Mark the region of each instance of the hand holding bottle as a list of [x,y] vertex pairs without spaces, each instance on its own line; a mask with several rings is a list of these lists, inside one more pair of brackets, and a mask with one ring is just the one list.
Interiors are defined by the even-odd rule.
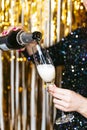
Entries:
[[0,37],[8,35],[11,31],[16,31],[20,29],[23,30],[25,29],[21,26],[16,26],[18,27],[12,26],[9,27],[0,34]]
[[41,38],[42,36],[40,32],[36,31],[32,33],[29,33],[23,30],[24,29],[20,26],[21,27],[12,27],[8,28],[8,30],[3,31],[1,36],[0,39],[0,49],[5,50],[15,50],[23,48],[27,45],[31,43],[36,41],[36,42],[41,40]]

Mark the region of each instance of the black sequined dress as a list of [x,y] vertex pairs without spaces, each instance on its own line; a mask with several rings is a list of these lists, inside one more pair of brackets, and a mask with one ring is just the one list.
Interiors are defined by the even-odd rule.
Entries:
[[[62,65],[66,66],[65,67],[62,77],[62,87],[68,89],[72,90],[84,96],[85,97],[87,97],[87,28],[86,28],[82,27],[84,28],[79,28],[73,31],[66,37],[61,39],[61,41],[54,45],[46,49],[48,50],[53,61],[55,66]],[[54,124],[54,130],[86,130],[87,128],[87,119],[83,117],[83,116],[76,112],[73,112],[74,116],[74,119],[70,122],[60,125],[58,125]],[[61,115],[61,113],[58,109],[57,111],[56,118],[60,117]],[[29,57],[28,57],[29,59],[31,58]]]

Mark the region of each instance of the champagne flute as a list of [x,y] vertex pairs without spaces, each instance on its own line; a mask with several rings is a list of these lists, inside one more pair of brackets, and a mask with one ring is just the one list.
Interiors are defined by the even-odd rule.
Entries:
[[55,76],[55,68],[53,64],[52,60],[49,54],[45,48],[42,49],[38,43],[37,45],[36,45],[32,48],[33,52],[33,56],[34,60],[38,73],[43,80],[46,84],[46,88],[47,86],[52,84],[53,85],[54,84]]

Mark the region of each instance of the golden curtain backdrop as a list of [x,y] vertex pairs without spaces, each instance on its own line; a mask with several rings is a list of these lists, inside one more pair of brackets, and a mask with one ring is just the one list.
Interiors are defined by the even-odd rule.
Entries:
[[[30,62],[18,51],[12,51],[14,50],[4,52],[0,50],[0,103],[0,129],[3,130],[52,130],[53,122],[55,117],[56,111],[53,106],[52,101],[52,97],[49,96],[47,92],[43,86],[43,82],[37,73],[37,72],[34,65]],[[65,36],[72,30],[82,26],[87,26],[87,13],[83,5],[83,1],[81,0],[1,0],[0,3],[0,32],[1,32],[5,29],[6,29],[10,26],[18,26],[22,25],[27,31],[31,32],[35,31],[39,31],[43,33],[41,44],[45,44],[43,45],[48,46],[55,44],[58,41],[64,36]],[[56,84],[59,84],[60,78],[61,68],[58,68],[58,73],[59,79],[56,79]]]

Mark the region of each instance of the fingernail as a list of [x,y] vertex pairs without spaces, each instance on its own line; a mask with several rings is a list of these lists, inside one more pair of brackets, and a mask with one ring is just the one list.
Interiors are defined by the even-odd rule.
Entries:
[[13,29],[14,31],[18,29],[16,28],[15,26]]
[[3,34],[1,35],[6,35],[7,33],[7,31],[5,31],[1,33]]

